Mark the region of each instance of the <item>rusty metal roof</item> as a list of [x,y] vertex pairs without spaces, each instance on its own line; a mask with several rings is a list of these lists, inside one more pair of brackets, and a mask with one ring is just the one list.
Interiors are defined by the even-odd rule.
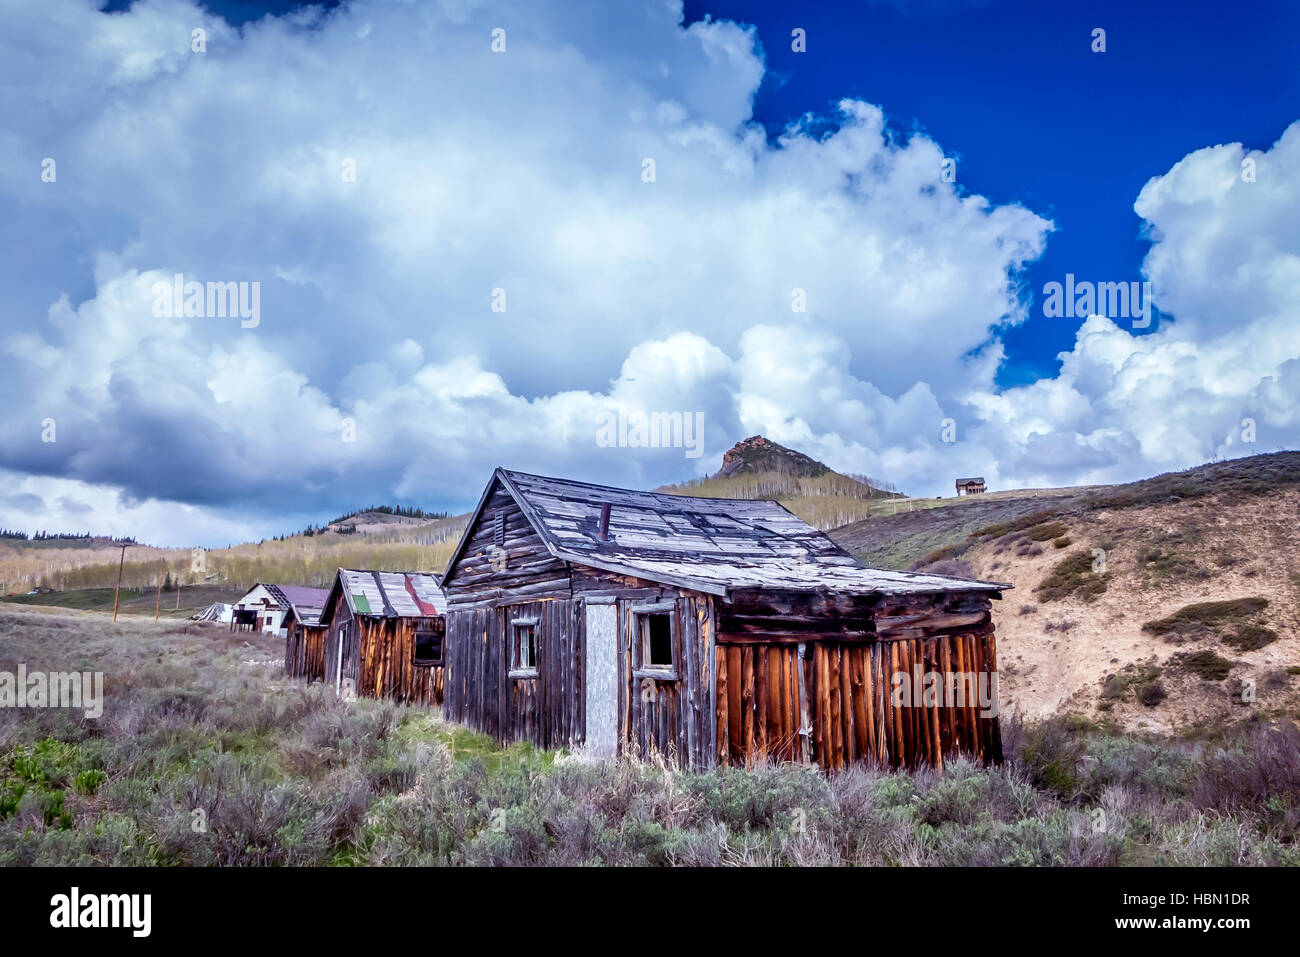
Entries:
[[[569,562],[720,595],[741,588],[881,594],[971,590],[995,592],[1012,587],[1008,584],[867,568],[827,537],[774,501],[692,497],[619,489],[498,468],[447,569],[449,577],[497,480],[511,494],[554,556]],[[600,538],[601,515],[605,505],[609,506],[608,538]]]
[[370,571],[340,568],[320,619],[323,625],[330,620],[335,591],[340,592],[354,615],[385,617],[430,617],[442,615],[446,612],[446,599],[439,585],[439,577],[431,573]]

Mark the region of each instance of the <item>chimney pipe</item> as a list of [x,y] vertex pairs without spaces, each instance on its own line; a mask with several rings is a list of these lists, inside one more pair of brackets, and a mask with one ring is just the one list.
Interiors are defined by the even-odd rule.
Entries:
[[603,541],[608,541],[609,526],[611,510],[611,503],[604,503],[601,508],[601,512],[599,528],[599,538]]

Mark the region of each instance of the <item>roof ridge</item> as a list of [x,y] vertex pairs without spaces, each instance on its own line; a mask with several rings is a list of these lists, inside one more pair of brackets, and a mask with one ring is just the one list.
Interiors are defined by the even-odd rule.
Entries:
[[651,490],[633,489],[561,477],[544,475],[502,468],[501,471],[512,477],[519,476],[607,491],[651,496],[671,501],[694,501],[708,503],[727,503],[751,506],[759,504],[778,507],[788,512],[781,503],[770,499],[747,499],[706,496],[682,495]]

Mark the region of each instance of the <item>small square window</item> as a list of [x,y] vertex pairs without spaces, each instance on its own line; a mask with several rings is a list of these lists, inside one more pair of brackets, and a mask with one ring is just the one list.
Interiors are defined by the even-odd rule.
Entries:
[[635,612],[636,670],[644,676],[667,680],[676,680],[675,641],[673,615],[670,610],[656,608]]
[[[413,658],[413,664],[417,666],[432,667],[443,665],[444,643],[444,628],[432,625],[416,631]],[[442,621],[438,621],[436,625],[441,625]]]
[[652,614],[644,616],[646,636],[645,641],[646,655],[643,663],[650,667],[672,668],[673,664],[671,624],[670,617],[665,614]]
[[511,640],[510,646],[511,660],[510,676],[515,677],[534,677],[537,673],[537,640],[536,627],[537,623],[535,619],[520,619],[512,621],[510,630]]

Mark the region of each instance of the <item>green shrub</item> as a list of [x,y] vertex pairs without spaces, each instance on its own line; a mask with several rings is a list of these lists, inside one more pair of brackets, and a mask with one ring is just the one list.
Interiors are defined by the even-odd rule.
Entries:
[[1232,666],[1231,662],[1219,656],[1210,649],[1176,655],[1171,660],[1188,672],[1210,681],[1221,681],[1226,679]]
[[102,769],[92,768],[77,773],[73,783],[74,788],[77,793],[88,796],[96,794],[101,786],[107,779],[107,775]]
[[1138,699],[1145,707],[1155,707],[1167,698],[1167,693],[1163,686],[1157,681],[1142,686],[1138,693]]
[[1075,596],[1086,602],[1095,601],[1107,588],[1106,578],[1100,573],[1093,571],[1093,559],[1089,552],[1080,551],[1068,556],[1054,565],[1035,590],[1035,594],[1044,602],[1056,601]]
[[1243,598],[1190,604],[1163,618],[1145,623],[1142,627],[1143,632],[1157,634],[1178,633],[1190,639],[1214,636],[1221,627],[1231,622],[1253,618],[1261,614],[1268,606],[1268,599],[1261,597]]
[[1067,527],[1063,521],[1048,521],[1028,527],[1024,532],[1025,536],[1033,541],[1041,542],[1062,537],[1067,531]]

